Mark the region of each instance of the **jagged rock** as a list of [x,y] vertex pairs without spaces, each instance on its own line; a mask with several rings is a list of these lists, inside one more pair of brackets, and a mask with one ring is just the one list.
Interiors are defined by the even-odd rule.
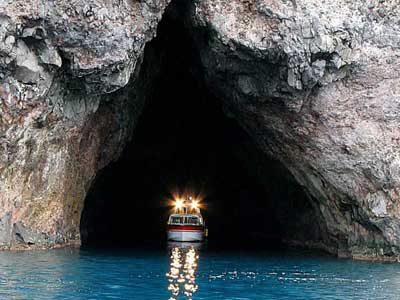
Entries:
[[19,221],[13,224],[13,231],[12,233],[15,239],[15,243],[20,243],[24,245],[35,245],[36,243],[43,244],[45,241],[45,235],[38,233],[32,231],[27,228]]
[[3,245],[10,245],[11,243],[12,238],[11,233],[12,229],[11,220],[11,213],[7,213],[3,215],[3,216],[0,220],[0,244]]
[[145,44],[154,37],[156,28],[168,1],[141,2],[120,0],[108,1],[91,0],[87,1],[18,1],[0,1],[0,207],[0,248],[12,248],[16,245],[36,247],[52,247],[58,244],[65,245],[79,241],[79,223],[85,195],[98,170],[117,158],[130,137],[144,101],[143,89],[149,78],[138,78]]
[[[14,77],[19,81],[24,84],[31,84],[40,85],[39,81],[45,78],[50,81],[52,76],[45,71],[41,65],[40,67],[38,58],[34,52],[30,50],[24,42],[21,40],[17,42],[16,57],[16,62],[15,60],[16,68]],[[49,87],[50,82],[45,84]]]
[[52,65],[59,68],[62,66],[62,59],[58,52],[55,48],[46,44],[40,49],[38,49],[39,51],[39,58],[42,64],[48,65]]
[[398,154],[400,86],[400,9],[396,1],[335,1],[330,3],[317,0],[278,1],[272,0],[242,1],[199,0],[194,2],[188,23],[192,24],[209,88],[224,101],[225,108],[249,133],[265,153],[281,161],[295,178],[308,192],[321,228],[325,228],[322,245],[308,241],[296,241],[301,244],[317,246],[339,255],[357,257],[395,257],[400,255],[400,203],[399,199],[400,181],[398,176],[400,159]]

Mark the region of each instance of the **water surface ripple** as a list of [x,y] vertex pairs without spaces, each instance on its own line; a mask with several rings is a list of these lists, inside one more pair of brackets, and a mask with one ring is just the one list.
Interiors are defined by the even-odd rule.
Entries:
[[0,299],[27,300],[70,299],[142,299],[147,300],[158,299],[198,299],[261,300],[274,299],[279,300],[314,299],[351,300],[355,299],[394,300],[400,299],[400,264],[360,262],[313,255],[286,253],[279,254],[258,252],[211,251],[188,248],[176,248],[167,250],[98,251],[73,249],[66,249],[47,251],[17,252],[0,252]]

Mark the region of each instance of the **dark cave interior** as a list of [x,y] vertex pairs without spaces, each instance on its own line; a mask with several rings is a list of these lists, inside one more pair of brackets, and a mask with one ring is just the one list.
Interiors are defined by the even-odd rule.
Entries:
[[[145,53],[150,50],[160,55],[161,69],[150,94],[146,97],[146,104],[131,141],[118,161],[112,163],[99,173],[87,196],[81,222],[81,233],[84,246],[131,246],[141,243],[165,241],[166,221],[171,208],[169,204],[173,194],[189,192],[202,197],[203,213],[209,229],[208,244],[262,244],[269,248],[281,247],[281,240],[293,234],[299,235],[299,227],[305,218],[309,221],[310,205],[301,187],[290,180],[281,165],[267,158],[256,146],[235,120],[228,118],[222,109],[222,104],[210,94],[204,86],[196,52],[193,48],[190,35],[179,19],[166,15],[159,26],[157,37],[148,45]],[[314,239],[318,238],[318,228],[303,230]]]

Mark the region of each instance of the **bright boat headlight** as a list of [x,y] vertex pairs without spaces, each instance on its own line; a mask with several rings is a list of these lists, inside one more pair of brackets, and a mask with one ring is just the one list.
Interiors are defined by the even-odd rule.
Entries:
[[183,200],[179,199],[178,198],[175,202],[175,208],[177,209],[181,209],[183,206]]
[[191,205],[192,209],[196,209],[199,208],[199,204],[198,201],[195,200],[191,202]]

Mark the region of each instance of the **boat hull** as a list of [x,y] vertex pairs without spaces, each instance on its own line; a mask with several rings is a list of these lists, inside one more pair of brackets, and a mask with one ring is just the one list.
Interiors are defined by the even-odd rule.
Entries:
[[168,240],[172,241],[183,242],[199,242],[203,241],[204,237],[204,228],[202,227],[188,226],[169,226],[167,233]]

